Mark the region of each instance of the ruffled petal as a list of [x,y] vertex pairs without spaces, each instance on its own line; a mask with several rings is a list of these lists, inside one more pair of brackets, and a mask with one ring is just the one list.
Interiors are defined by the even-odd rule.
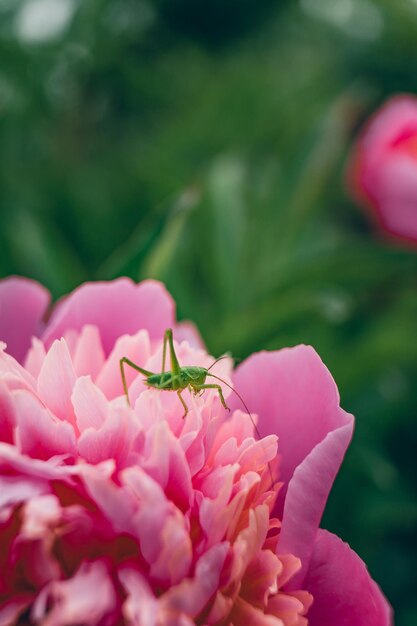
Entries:
[[111,614],[117,605],[115,591],[105,566],[102,562],[83,563],[74,577],[70,579],[61,581],[55,581],[46,587],[38,597],[31,615],[36,623],[46,626],[66,626],[70,624],[83,624],[87,626],[95,626]]
[[40,459],[46,460],[55,455],[63,454],[75,456],[76,448],[74,431],[71,424],[57,419],[33,396],[21,391],[17,391],[14,398],[17,424],[16,435],[18,445],[22,453]]

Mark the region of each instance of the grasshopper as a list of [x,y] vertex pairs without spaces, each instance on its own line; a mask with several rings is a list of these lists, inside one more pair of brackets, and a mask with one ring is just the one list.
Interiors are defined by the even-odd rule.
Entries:
[[[164,337],[162,363],[162,372],[158,374],[149,371],[139,366],[124,356],[120,361],[120,366],[124,392],[130,406],[124,366],[127,365],[138,371],[146,377],[145,384],[151,387],[162,390],[171,391],[176,391],[185,411],[183,417],[184,419],[188,412],[188,408],[181,394],[186,388],[196,395],[202,392],[206,389],[216,389],[222,405],[225,409],[230,410],[226,404],[221,386],[214,383],[206,383],[207,376],[222,381],[225,385],[231,387],[225,381],[211,373],[206,368],[195,366],[180,367],[175,351],[173,343],[173,336],[172,329],[166,329]],[[167,344],[169,347],[171,371],[165,371]],[[219,359],[210,366],[211,368]]]
[[[246,404],[240,394],[224,380],[209,371],[217,362],[229,355],[224,355],[215,360],[208,369],[196,366],[180,367],[173,343],[173,336],[172,329],[167,329],[164,335],[161,373],[153,373],[139,366],[126,357],[120,358],[120,368],[124,391],[129,407],[130,403],[124,367],[127,365],[145,376],[145,384],[156,389],[168,391],[176,391],[184,409],[183,419],[187,415],[189,410],[181,394],[186,388],[196,396],[208,389],[216,389],[222,405],[226,410],[230,411],[225,401],[221,386],[217,383],[206,383],[207,377],[211,377],[221,382],[232,390],[238,397],[250,417],[259,440],[261,437],[255,422]],[[171,370],[165,372],[167,345],[169,347]],[[273,474],[269,461],[268,464],[269,472],[271,479],[271,487],[274,483]]]

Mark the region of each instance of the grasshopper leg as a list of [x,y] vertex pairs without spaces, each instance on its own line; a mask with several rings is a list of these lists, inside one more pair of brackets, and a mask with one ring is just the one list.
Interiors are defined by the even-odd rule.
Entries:
[[201,391],[205,389],[217,389],[221,403],[224,408],[230,412],[230,410],[225,401],[222,390],[221,386],[217,384],[204,384],[202,385],[194,386],[194,389]]
[[126,357],[122,357],[119,362],[124,392],[127,400],[128,405],[130,406],[130,402],[128,392],[126,377],[125,373],[124,366],[127,365],[137,371],[143,375],[147,377],[153,373],[139,366]]
[[185,412],[183,416],[183,419],[185,419],[185,418],[188,413],[188,408],[181,394],[181,390],[180,388],[177,392],[177,394],[184,408]]

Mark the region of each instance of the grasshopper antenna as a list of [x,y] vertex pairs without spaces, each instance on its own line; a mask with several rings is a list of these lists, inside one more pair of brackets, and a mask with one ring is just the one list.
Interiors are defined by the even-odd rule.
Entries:
[[[253,425],[259,441],[263,440],[252,415],[247,405],[240,394],[228,383],[223,379],[211,373],[207,375],[216,379],[220,381],[228,387],[238,397],[245,409],[250,418]],[[267,462],[270,476],[271,480],[271,489],[274,484],[274,480],[270,464],[271,463]],[[229,355],[224,355],[224,357],[221,357],[216,361],[211,365],[213,365],[219,360]]]
[[216,359],[210,366],[207,370],[208,371],[210,371],[211,368],[220,361],[226,358],[231,358],[229,354],[224,354]]
[[[234,361],[241,361],[241,359],[237,357],[233,357],[229,354],[227,353],[217,358],[210,366],[207,370],[208,371],[217,363],[222,360],[226,358],[233,358]],[[221,381],[224,382],[226,381]]]

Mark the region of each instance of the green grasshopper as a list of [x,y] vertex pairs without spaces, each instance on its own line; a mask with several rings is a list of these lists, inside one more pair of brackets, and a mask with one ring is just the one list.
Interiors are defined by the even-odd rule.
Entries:
[[[120,367],[124,391],[129,405],[130,405],[124,366],[127,365],[138,371],[146,377],[145,384],[151,387],[162,390],[171,391],[176,391],[185,411],[183,418],[185,418],[188,412],[188,408],[181,394],[186,388],[196,395],[207,389],[216,389],[223,407],[228,410],[230,410],[226,404],[221,386],[214,383],[205,383],[208,376],[219,380],[227,386],[233,389],[227,382],[213,374],[209,373],[209,370],[219,359],[212,364],[209,369],[201,367],[195,366],[180,367],[175,351],[173,343],[173,336],[172,329],[166,329],[164,337],[162,363],[162,372],[159,374],[151,372],[139,366],[124,356],[120,361]],[[170,371],[165,371],[167,345],[169,346],[171,369]]]
[[[211,383],[206,383],[207,377],[211,377],[221,382],[229,388],[237,395],[248,414],[253,424],[259,440],[262,439],[253,418],[246,404],[240,394],[230,385],[224,380],[209,371],[217,362],[229,355],[224,355],[215,360],[208,369],[196,366],[192,366],[180,367],[173,344],[173,336],[172,329],[167,329],[164,334],[162,364],[162,372],[158,374],[149,371],[139,366],[129,359],[125,357],[120,359],[120,368],[124,392],[126,396],[129,407],[130,405],[127,384],[124,368],[126,364],[146,377],[144,382],[148,386],[156,389],[168,391],[176,391],[185,411],[183,417],[185,418],[189,410],[181,394],[181,392],[187,389],[195,395],[202,393],[207,389],[216,389],[222,405],[226,410],[230,411],[225,401],[222,389],[219,384]],[[167,345],[169,346],[171,369],[170,371],[165,371]],[[270,464],[268,463],[271,485],[275,484]]]

